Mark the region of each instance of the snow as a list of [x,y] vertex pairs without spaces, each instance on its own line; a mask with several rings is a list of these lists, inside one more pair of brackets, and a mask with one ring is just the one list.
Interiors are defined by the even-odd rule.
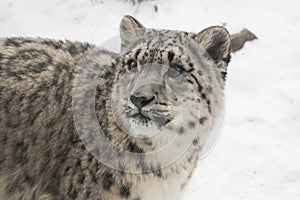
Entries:
[[[142,3],[137,7],[128,2],[103,0],[79,0],[75,1],[67,0],[38,1],[32,0],[1,0],[0,5],[0,36],[33,36],[84,41],[100,44],[118,34],[118,26],[121,19],[125,14],[133,15],[148,27],[183,30],[197,32],[209,26],[225,24],[230,32],[235,33],[246,27],[255,33],[259,39],[246,44],[242,50],[232,55],[226,89],[227,102],[226,111],[226,118],[222,136],[212,153],[200,162],[185,192],[185,200],[216,200],[231,200],[240,199],[245,200],[262,199],[279,200],[283,199],[294,200],[300,200],[300,73],[298,49],[300,38],[300,17],[299,10],[300,2],[296,0],[279,1],[269,0],[225,0],[160,0]],[[153,8],[157,4],[158,12]]]

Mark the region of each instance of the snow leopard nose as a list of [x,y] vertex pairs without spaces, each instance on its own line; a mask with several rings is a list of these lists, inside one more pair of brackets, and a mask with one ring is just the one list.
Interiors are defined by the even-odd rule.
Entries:
[[155,96],[146,97],[144,96],[139,96],[131,95],[130,98],[131,102],[139,109],[140,109],[145,106],[151,103],[155,98]]

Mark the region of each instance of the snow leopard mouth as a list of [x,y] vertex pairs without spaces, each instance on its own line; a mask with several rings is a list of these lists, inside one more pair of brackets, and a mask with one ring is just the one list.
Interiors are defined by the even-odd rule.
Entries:
[[146,123],[151,120],[151,118],[147,116],[140,112],[137,113],[132,115],[131,117],[137,120],[142,122],[146,122]]
[[130,114],[128,114],[128,117],[132,118],[137,124],[141,124],[146,125],[149,123],[153,123],[159,125],[157,126],[161,126],[165,125],[171,121],[172,120],[168,118],[161,113],[166,112],[164,111],[163,111],[160,113],[158,112],[139,110],[134,113]]

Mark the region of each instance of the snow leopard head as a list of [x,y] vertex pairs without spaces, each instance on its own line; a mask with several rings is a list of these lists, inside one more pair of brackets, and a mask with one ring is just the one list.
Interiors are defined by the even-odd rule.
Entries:
[[117,58],[115,74],[111,100],[113,116],[118,125],[126,132],[135,136],[147,137],[151,137],[166,129],[176,130],[179,134],[183,134],[188,131],[204,123],[205,119],[210,119],[216,109],[215,103],[221,101],[222,91],[225,79],[230,50],[230,38],[229,34],[225,28],[216,26],[208,28],[197,34],[178,31],[149,29],[140,24],[137,20],[130,16],[125,16],[121,22],[120,26],[121,36],[121,55]]

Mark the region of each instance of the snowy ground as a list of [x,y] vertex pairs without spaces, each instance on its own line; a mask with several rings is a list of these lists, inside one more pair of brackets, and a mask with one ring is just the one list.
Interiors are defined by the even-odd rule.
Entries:
[[[244,27],[248,28],[258,36],[259,40],[249,43],[240,51],[232,56],[227,85],[227,106],[226,119],[222,137],[213,152],[205,159],[199,162],[199,166],[192,179],[186,191],[185,200],[254,200],[258,199],[271,200],[300,200],[300,70],[299,61],[300,27],[299,0],[278,1],[272,0],[226,0],[158,0],[154,2],[142,3],[139,7],[118,1],[100,0],[79,0],[75,1],[67,0],[38,1],[30,0],[0,0],[0,36],[36,36],[84,41],[100,44],[118,33],[118,24],[123,15],[128,14],[134,15],[145,25],[149,27],[182,30],[197,32],[210,25],[220,25],[225,23],[230,32],[238,32]],[[158,12],[154,11],[157,4]]]

